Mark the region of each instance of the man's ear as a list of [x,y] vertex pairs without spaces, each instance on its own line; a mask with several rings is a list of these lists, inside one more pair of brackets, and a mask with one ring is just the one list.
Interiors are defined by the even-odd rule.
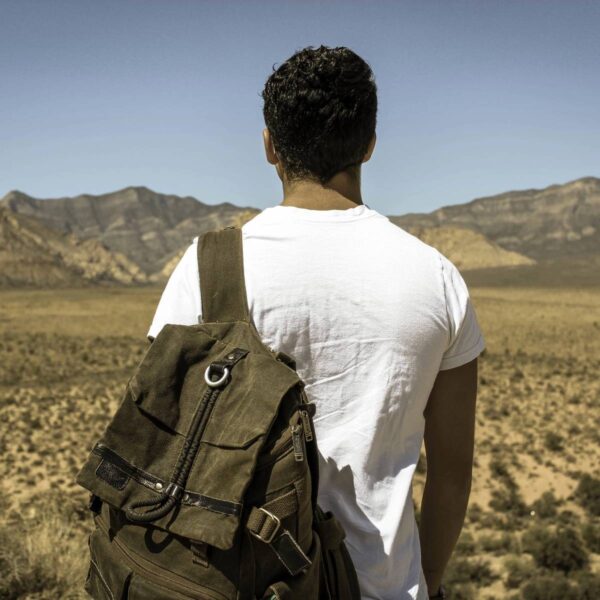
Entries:
[[263,130],[263,141],[267,160],[269,163],[274,165],[278,163],[279,161],[275,151],[270,133],[270,132],[266,126]]

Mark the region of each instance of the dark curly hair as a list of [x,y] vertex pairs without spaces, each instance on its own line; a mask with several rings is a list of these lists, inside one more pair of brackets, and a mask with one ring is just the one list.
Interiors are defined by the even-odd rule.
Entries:
[[267,80],[261,95],[264,101],[263,113],[266,126],[270,132],[274,148],[289,180],[309,179],[319,181],[322,185],[338,172],[360,165],[375,132],[377,107],[377,89],[373,73],[368,63],[347,47],[329,47],[322,45],[317,48],[310,46],[297,51],[274,71]]

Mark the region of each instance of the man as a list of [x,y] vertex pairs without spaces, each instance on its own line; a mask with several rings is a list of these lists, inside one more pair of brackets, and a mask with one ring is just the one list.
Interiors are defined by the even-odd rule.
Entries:
[[[263,92],[265,124],[263,138],[267,161],[274,166],[283,185],[283,201],[262,211],[242,227],[245,276],[250,312],[265,345],[294,356],[309,399],[317,404],[315,427],[321,455],[319,501],[324,510],[332,510],[345,527],[347,545],[357,569],[363,599],[398,600],[443,597],[442,576],[461,529],[469,497],[473,456],[478,357],[485,345],[463,277],[445,256],[390,222],[386,217],[362,202],[359,166],[370,158],[374,150],[377,101],[375,81],[369,65],[348,48],[308,47],[295,53],[269,76]],[[173,272],[163,292],[147,337],[154,338],[165,323],[195,324],[202,318],[195,237]],[[410,488],[424,438],[428,471],[418,532]]]

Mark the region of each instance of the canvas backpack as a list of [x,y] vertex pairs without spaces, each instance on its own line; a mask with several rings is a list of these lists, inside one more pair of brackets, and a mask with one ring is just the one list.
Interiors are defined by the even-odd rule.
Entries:
[[264,345],[249,315],[244,279],[242,232],[238,226],[206,232],[197,239],[202,313],[198,325],[166,324],[154,338],[126,384],[121,403],[76,476],[76,482],[89,491],[94,527],[88,537],[89,566],[84,588],[92,598],[107,600],[260,600],[360,600],[357,575],[344,542],[344,530],[334,515],[318,506],[318,452],[313,421],[316,406],[309,401],[293,357]]

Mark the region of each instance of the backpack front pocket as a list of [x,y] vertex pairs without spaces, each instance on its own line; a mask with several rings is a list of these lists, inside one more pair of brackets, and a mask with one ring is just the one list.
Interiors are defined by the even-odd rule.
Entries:
[[97,526],[88,536],[88,545],[90,553],[90,563],[87,577],[84,586],[85,591],[96,600],[126,600],[128,588],[132,572],[125,564],[118,560],[113,550],[110,540],[104,531]]
[[78,483],[117,509],[123,510],[130,520],[151,524],[164,530],[226,550],[231,548],[240,520],[244,494],[253,474],[260,449],[276,416],[280,402],[290,388],[300,381],[295,371],[261,352],[253,352],[215,339],[202,330],[202,326],[165,325],[153,342],[128,384],[120,406],[76,477]]

